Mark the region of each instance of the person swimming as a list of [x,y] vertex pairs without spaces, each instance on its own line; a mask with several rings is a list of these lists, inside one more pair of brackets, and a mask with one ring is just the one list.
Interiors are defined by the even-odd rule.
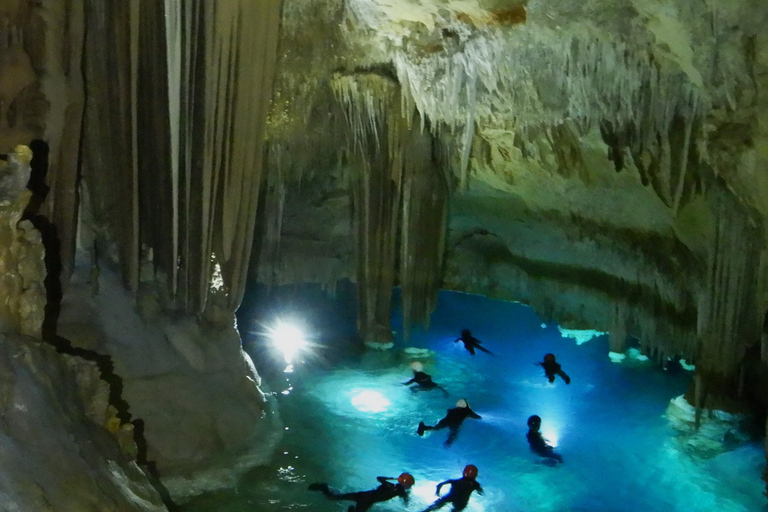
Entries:
[[431,376],[423,371],[423,366],[420,362],[416,361],[410,365],[413,372],[413,378],[402,384],[409,386],[412,384],[416,384],[416,386],[410,388],[412,391],[438,389],[442,390],[445,396],[448,396],[448,392],[444,388],[433,381]]
[[559,462],[563,462],[561,455],[554,452],[554,447],[548,444],[547,440],[543,436],[540,430],[542,419],[537,415],[533,415],[528,418],[527,424],[530,429],[526,435],[531,451],[544,458]]
[[449,434],[443,446],[449,447],[453,444],[458,434],[463,421],[467,418],[481,419],[481,417],[470,408],[466,399],[457,400],[456,407],[448,409],[445,417],[440,420],[435,426],[429,426],[420,421],[417,432],[419,436],[423,436],[425,431],[438,430],[445,428],[449,428]]
[[571,379],[566,373],[562,371],[561,365],[557,363],[554,354],[549,353],[544,356],[544,361],[535,363],[536,365],[540,366],[544,369],[546,377],[547,377],[550,383],[553,383],[556,375],[560,376],[564,380],[566,384],[570,384]]
[[455,342],[462,341],[466,350],[470,352],[471,355],[475,355],[475,349],[491,354],[494,354],[482,346],[480,341],[472,335],[470,329],[463,329],[461,332],[461,336],[454,341]]
[[[415,479],[411,474],[404,472],[398,477],[386,477],[378,476],[377,481],[381,484],[377,488],[372,490],[348,493],[337,493],[332,491],[326,483],[313,483],[309,485],[308,490],[321,492],[329,499],[335,501],[354,501],[356,504],[349,507],[347,512],[364,512],[369,510],[374,504],[391,500],[396,497],[400,497],[407,506],[409,499],[409,489],[415,484]],[[391,481],[396,479],[396,483]]]
[[471,464],[465,467],[463,471],[463,477],[459,479],[447,480],[438,484],[436,488],[436,493],[439,497],[441,489],[446,484],[451,486],[449,493],[441,497],[426,509],[422,512],[429,512],[440,509],[445,505],[449,503],[453,504],[453,511],[460,511],[465,509],[468,504],[472,492],[477,491],[479,495],[483,495],[483,491],[482,487],[476,480],[478,473],[478,468]]

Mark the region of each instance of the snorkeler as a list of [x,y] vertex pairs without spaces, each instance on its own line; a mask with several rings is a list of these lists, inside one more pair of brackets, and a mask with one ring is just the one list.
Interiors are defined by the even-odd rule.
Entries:
[[419,423],[417,433],[422,437],[425,431],[434,430],[439,430],[445,428],[449,428],[450,432],[444,444],[445,447],[450,447],[458,436],[459,430],[464,420],[469,417],[476,419],[482,418],[470,408],[466,399],[457,400],[456,407],[448,410],[446,416],[439,421],[435,426],[430,426],[426,425],[422,422]]
[[543,367],[546,375],[550,383],[553,383],[557,374],[564,380],[566,384],[570,384],[570,377],[566,373],[562,371],[560,364],[556,362],[554,354],[549,353],[544,356],[544,361],[535,363],[537,365]]
[[[328,499],[336,501],[354,501],[356,504],[349,507],[347,512],[363,512],[368,510],[376,503],[388,501],[399,496],[407,504],[409,500],[409,490],[415,482],[414,478],[411,474],[403,472],[398,478],[390,477],[376,477],[380,484],[378,488],[372,490],[341,494],[333,492],[326,483],[313,483],[309,485],[308,489],[312,491],[321,491]],[[396,479],[396,483],[390,482]]]
[[449,480],[439,483],[436,489],[436,494],[440,497],[440,491],[443,485],[449,484],[451,488],[448,494],[441,497],[422,512],[428,512],[442,508],[446,503],[453,503],[453,511],[460,511],[465,509],[470,498],[471,492],[476,491],[482,495],[483,491],[481,486],[476,480],[478,470],[476,466],[470,464],[465,467],[463,471],[463,477],[459,479]]
[[471,355],[475,355],[475,349],[477,349],[490,354],[494,354],[482,346],[480,341],[472,335],[470,329],[463,329],[461,332],[461,336],[454,341],[454,342],[462,341],[466,350],[469,351]]
[[418,386],[410,387],[411,391],[425,390],[438,389],[442,390],[445,395],[448,396],[448,392],[444,388],[433,381],[431,376],[423,371],[423,366],[420,362],[416,361],[410,365],[413,372],[413,378],[402,384],[409,386],[414,383]]
[[562,462],[562,456],[554,452],[554,447],[548,444],[547,440],[542,435],[540,431],[541,423],[541,418],[537,415],[533,415],[529,417],[527,422],[529,429],[528,433],[526,435],[531,451],[542,457],[559,462]]

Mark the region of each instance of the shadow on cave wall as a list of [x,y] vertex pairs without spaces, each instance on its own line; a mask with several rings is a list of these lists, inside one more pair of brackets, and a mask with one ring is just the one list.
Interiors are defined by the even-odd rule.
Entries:
[[46,217],[40,213],[40,209],[48,194],[50,187],[46,184],[49,156],[49,145],[41,140],[35,140],[28,145],[33,152],[33,158],[30,163],[31,173],[28,188],[33,194],[29,204],[25,211],[24,219],[29,220],[40,233],[44,247],[46,275],[44,282],[46,293],[46,300],[42,330],[43,341],[53,345],[58,352],[96,363],[99,370],[101,379],[107,383],[109,388],[109,403],[116,408],[121,424],[132,423],[134,428],[134,440],[138,449],[136,462],[144,468],[148,479],[158,492],[169,511],[178,510],[167,489],[160,480],[160,473],[155,462],[147,459],[147,442],[144,435],[145,424],[141,418],[132,419],[129,403],[122,398],[123,380],[114,370],[114,366],[111,356],[73,346],[70,340],[58,335],[57,328],[63,294],[61,279],[62,265],[60,254],[61,245],[56,226]]

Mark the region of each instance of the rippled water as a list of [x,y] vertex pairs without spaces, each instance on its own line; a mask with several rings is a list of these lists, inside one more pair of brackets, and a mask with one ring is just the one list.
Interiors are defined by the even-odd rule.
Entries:
[[[273,304],[270,314],[287,308],[300,317],[304,307],[317,335],[315,356],[295,365],[294,373],[283,373],[278,357],[267,349],[259,335],[247,340],[278,402],[287,431],[273,465],[250,472],[235,490],[202,496],[183,508],[187,512],[283,511],[287,510],[346,511],[349,502],[330,502],[320,494],[306,491],[309,482],[325,482],[344,492],[375,488],[375,476],[395,476],[406,470],[417,478],[409,510],[422,510],[435,499],[435,483],[459,476],[467,463],[476,464],[485,496],[473,495],[467,511],[686,511],[752,511],[765,509],[761,476],[765,460],[759,442],[709,460],[695,459],[680,450],[674,432],[663,415],[669,400],[686,390],[690,376],[683,371],[673,374],[654,368],[632,368],[610,363],[606,339],[601,336],[579,346],[571,339],[562,337],[556,325],[545,325],[529,307],[470,295],[442,292],[429,331],[415,330],[406,343],[398,330],[396,348],[386,353],[343,353],[326,345],[338,346],[353,329],[351,309],[319,297]],[[432,425],[463,396],[483,420],[466,419],[455,445],[444,449],[445,430],[419,437],[415,432],[420,419]],[[435,356],[425,362],[425,370],[450,393],[447,398],[438,390],[414,393],[401,384],[411,376],[404,347],[429,348]],[[565,463],[551,468],[529,452],[525,438],[527,416],[541,415],[544,435],[556,441]],[[547,352],[554,352],[573,382],[567,386],[559,379],[550,385],[536,363]],[[496,355],[480,353],[472,357],[454,338],[466,326]],[[241,330],[257,333],[266,314],[263,309],[257,323],[241,318]],[[401,501],[396,500],[374,506],[373,511],[405,510]]]

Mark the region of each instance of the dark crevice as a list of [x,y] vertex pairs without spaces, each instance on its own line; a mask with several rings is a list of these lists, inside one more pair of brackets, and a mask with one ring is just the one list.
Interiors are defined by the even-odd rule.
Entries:
[[[122,398],[123,386],[122,378],[114,372],[114,364],[111,356],[73,346],[71,341],[58,335],[57,328],[63,294],[61,279],[62,273],[62,263],[60,257],[60,241],[56,227],[46,216],[38,214],[39,207],[46,198],[49,188],[45,184],[48,162],[47,144],[41,141],[34,141],[29,145],[35,147],[35,156],[31,163],[32,173],[28,188],[33,192],[33,197],[25,212],[25,219],[30,220],[36,229],[40,232],[45,252],[44,261],[46,269],[44,284],[46,292],[46,300],[42,330],[42,339],[53,346],[58,352],[96,363],[99,370],[101,379],[107,383],[109,388],[109,404],[116,408],[118,417],[123,425],[132,421],[128,402]],[[160,475],[155,462],[147,459],[147,444],[144,434],[144,422],[140,419],[134,419],[134,441],[138,447],[137,463],[143,467],[150,483],[154,486],[167,508],[172,511],[178,510],[177,506],[172,500],[169,492],[160,480]]]

